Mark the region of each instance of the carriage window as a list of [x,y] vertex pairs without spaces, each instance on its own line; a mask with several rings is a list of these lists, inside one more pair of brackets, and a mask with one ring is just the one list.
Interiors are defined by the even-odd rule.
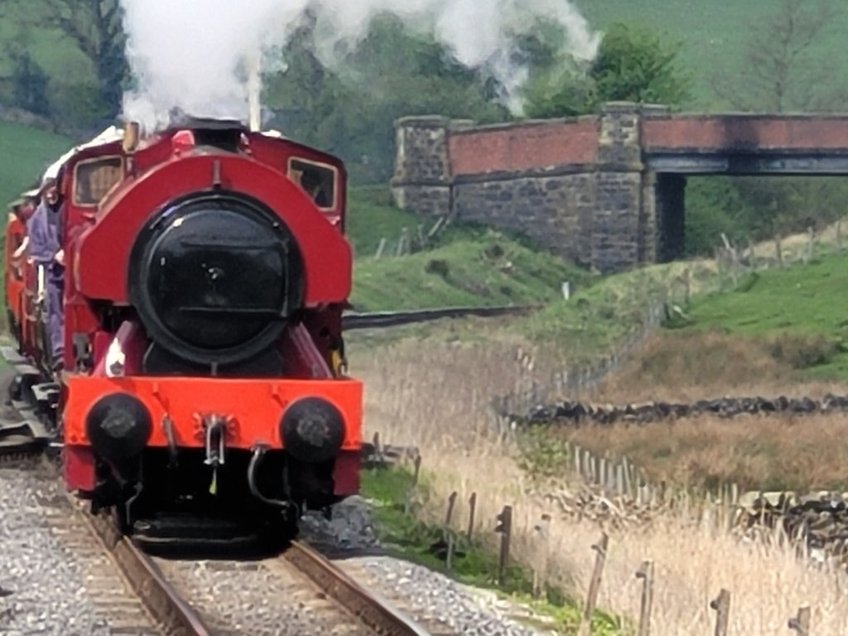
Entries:
[[337,170],[333,166],[297,159],[291,159],[289,163],[289,177],[303,189],[315,202],[320,209],[331,209],[335,207],[336,201],[336,192]]
[[82,162],[77,165],[75,172],[74,203],[82,206],[99,204],[105,196],[122,178],[122,159],[118,157],[105,157]]

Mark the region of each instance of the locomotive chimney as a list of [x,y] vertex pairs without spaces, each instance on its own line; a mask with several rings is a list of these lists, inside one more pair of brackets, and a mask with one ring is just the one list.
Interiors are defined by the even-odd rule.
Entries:
[[124,134],[122,144],[123,149],[126,154],[132,154],[137,148],[139,141],[139,123],[132,121],[130,122],[126,122],[124,129]]

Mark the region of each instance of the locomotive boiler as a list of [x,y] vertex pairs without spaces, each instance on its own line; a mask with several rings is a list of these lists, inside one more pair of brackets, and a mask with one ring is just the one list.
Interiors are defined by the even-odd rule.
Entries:
[[66,486],[91,500],[94,509],[111,508],[124,530],[152,543],[192,537],[208,543],[259,532],[290,536],[304,507],[325,508],[358,490],[362,386],[346,374],[341,317],[351,291],[352,253],[344,234],[346,174],[339,159],[274,134],[250,131],[237,122],[193,120],[142,140],[131,125],[126,132],[113,130],[63,156],[47,173],[58,184],[61,246],[64,266],[62,360],[51,360],[45,337],[44,274],[20,248],[23,232],[20,214],[11,214],[7,232],[6,287],[11,329],[26,360],[13,387],[15,404],[30,398],[61,454]]

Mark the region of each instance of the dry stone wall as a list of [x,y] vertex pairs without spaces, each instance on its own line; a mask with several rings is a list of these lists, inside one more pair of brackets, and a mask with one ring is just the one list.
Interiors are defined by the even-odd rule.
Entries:
[[757,415],[788,414],[796,416],[848,412],[848,396],[828,394],[821,399],[781,396],[770,398],[760,396],[744,397],[725,397],[688,403],[654,402],[615,405],[609,404],[597,404],[565,400],[554,404],[533,406],[527,413],[500,413],[516,425],[524,426],[547,425],[559,425],[563,426],[585,424],[610,425],[619,423],[646,424],[654,422],[708,415],[726,418]]

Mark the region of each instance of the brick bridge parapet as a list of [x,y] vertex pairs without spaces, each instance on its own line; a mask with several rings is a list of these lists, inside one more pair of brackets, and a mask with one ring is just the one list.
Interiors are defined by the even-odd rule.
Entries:
[[623,102],[605,104],[600,114],[576,118],[478,126],[474,122],[434,116],[402,118],[396,122],[396,157],[392,191],[399,207],[427,216],[446,216],[524,234],[560,255],[603,272],[621,271],[644,263],[670,260],[682,254],[685,177],[694,174],[848,174],[848,115],[672,115],[667,107]]

